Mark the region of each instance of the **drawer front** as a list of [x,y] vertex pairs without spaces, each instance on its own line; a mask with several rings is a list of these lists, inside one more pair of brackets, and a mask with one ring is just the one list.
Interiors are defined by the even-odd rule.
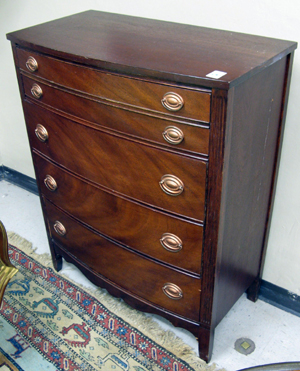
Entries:
[[[148,204],[199,220],[204,220],[205,198],[206,162],[168,152],[116,136],[104,133],[99,130],[79,124],[40,108],[33,109],[25,102],[26,117],[31,145],[35,148],[61,165],[86,178],[103,186]],[[37,124],[42,124],[49,134],[46,142],[42,142],[36,137],[35,132]],[[168,195],[168,191],[181,194],[176,196]],[[170,174],[173,178],[165,178]]]
[[76,95],[66,91],[60,90],[39,82],[38,83],[42,90],[43,94],[41,98],[36,98],[32,95],[31,90],[36,81],[23,76],[23,84],[25,93],[28,97],[39,100],[43,103],[77,117],[91,122],[106,128],[155,142],[173,149],[191,151],[207,155],[209,143],[209,130],[207,127],[195,126],[174,121],[169,118],[156,117],[155,115],[149,115],[123,109],[110,104],[100,103],[99,101]]
[[[22,69],[35,76],[49,80],[61,85],[67,87],[109,100],[149,110],[153,110],[180,117],[184,117],[206,122],[210,122],[210,105],[211,95],[209,91],[205,92],[182,88],[179,88],[175,86],[148,82],[137,79],[120,76],[65,62],[33,53],[18,49],[17,53],[19,66]],[[171,109],[178,109],[176,103],[177,95],[182,98],[183,102],[183,106],[177,111],[171,111],[161,103],[166,93],[173,93],[177,94],[168,98],[165,104],[170,104]],[[25,66],[30,56],[36,60],[38,67],[33,73]]]
[[[171,269],[126,250],[95,234],[86,229],[62,212],[46,201],[46,210],[51,234],[54,241],[63,246],[74,256],[93,270],[127,291],[168,310],[196,321],[199,321],[200,291],[200,279],[194,278]],[[170,298],[167,294],[173,296],[176,298]],[[165,288],[166,295],[162,289]]]
[[129,201],[93,186],[47,161],[34,153],[33,157],[40,189],[47,199],[59,206],[75,217],[104,234],[134,249],[172,265],[200,274],[203,231],[202,226],[180,220]]

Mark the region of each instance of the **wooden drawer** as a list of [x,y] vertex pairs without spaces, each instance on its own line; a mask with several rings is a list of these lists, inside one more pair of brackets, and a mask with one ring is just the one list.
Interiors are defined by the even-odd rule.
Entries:
[[[211,95],[209,90],[203,91],[189,89],[161,83],[152,83],[134,78],[130,78],[103,72],[86,67],[62,61],[20,49],[17,49],[18,63],[20,68],[38,77],[43,78],[61,85],[70,88],[96,96],[110,101],[119,102],[130,106],[137,107],[148,110],[153,110],[180,117],[190,118],[199,121],[210,122],[210,105]],[[182,108],[176,112],[166,109],[161,102],[165,94],[170,92],[178,94],[182,98],[184,103]],[[39,68],[35,72],[30,72],[26,66],[26,62],[30,56],[35,58]]]
[[[92,281],[137,309],[164,316],[175,325],[191,331],[198,339],[200,356],[210,362],[215,327],[245,291],[253,302],[257,299],[266,246],[282,143],[294,52],[298,44],[293,42],[205,28],[93,11],[82,13],[11,33],[6,36],[11,42],[44,213],[54,268],[60,271],[63,258],[76,265]],[[183,249],[176,254],[161,250],[157,242],[166,230],[183,240]],[[176,145],[166,142],[162,135],[168,126],[178,126],[184,134],[184,140]],[[45,189],[44,178],[51,174],[58,182],[57,192]],[[44,125],[50,136],[42,143],[35,134],[37,125]],[[62,237],[52,229],[57,219],[66,226],[66,234]],[[169,282],[169,294],[184,293],[180,300],[169,299],[161,289]],[[160,190],[167,185],[172,190],[184,191],[174,198]],[[39,91],[32,89],[34,83],[40,85],[43,95],[40,99],[32,96]],[[181,140],[181,134],[174,129],[170,136]],[[46,138],[46,132],[39,126],[40,139]],[[162,177],[170,174],[179,178],[183,185],[176,179]],[[27,61],[31,55],[38,63],[36,70],[33,59]]]
[[[77,117],[101,126],[110,130],[115,130],[130,135],[148,140],[178,150],[191,151],[208,155],[209,137],[209,128],[182,122],[172,120],[168,118],[157,117],[157,115],[143,114],[139,112],[131,111],[109,104],[99,102],[99,100],[93,100],[88,97],[79,96],[69,92],[54,88],[49,85],[38,82],[43,92],[43,96],[38,100],[43,103]],[[36,81],[24,76],[23,77],[23,84],[25,93],[29,98],[34,99],[30,89]]]
[[[164,262],[195,273],[200,274],[203,231],[202,226],[181,220],[145,207],[99,189],[76,177],[39,156],[34,153],[33,157],[38,176],[38,181],[40,189],[47,199],[59,206],[75,217],[102,233],[132,248]],[[179,238],[181,242],[177,243]]]
[[[32,146],[56,162],[76,173],[90,180],[110,189],[159,208],[168,210],[180,215],[186,216],[203,221],[205,208],[206,162],[197,159],[168,152],[120,137],[102,132],[100,130],[76,123],[38,107],[33,108],[30,104],[24,102],[29,135]],[[176,197],[165,193],[160,185],[163,176],[168,175],[176,176],[175,181],[183,181],[183,192]],[[45,143],[38,140],[35,134],[36,125],[42,123],[46,129],[49,137]],[[168,184],[173,188],[173,180],[163,179],[163,185],[164,189]],[[180,188],[175,183],[175,187],[181,192]]]
[[[154,262],[120,247],[92,232],[83,227],[78,223],[45,200],[47,216],[50,228],[50,232],[54,241],[63,246],[73,255],[83,263],[99,274],[127,291],[166,309],[196,321],[199,321],[200,293],[200,279],[195,278],[178,272],[163,265]],[[179,287],[182,292],[182,297],[179,299],[171,299],[163,292],[163,288],[167,282]],[[54,225],[58,221],[62,224],[66,232],[64,236],[60,236],[55,230]],[[56,226],[56,230],[62,230],[60,226]]]

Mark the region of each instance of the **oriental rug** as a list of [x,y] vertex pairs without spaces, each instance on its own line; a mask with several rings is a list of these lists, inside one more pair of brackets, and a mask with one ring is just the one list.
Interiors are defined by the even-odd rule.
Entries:
[[75,370],[94,371],[102,370],[127,371],[158,371],[165,370],[174,371],[213,370],[214,366],[208,366],[185,344],[170,331],[164,331],[151,318],[129,307],[122,301],[112,297],[104,290],[98,289],[93,291],[80,286],[54,270],[49,256],[36,254],[27,241],[23,241],[17,236],[9,234],[9,254],[11,262],[20,270],[8,284],[0,309],[0,351],[8,360],[6,365],[0,355],[0,370],[50,371],[63,370],[71,371]]

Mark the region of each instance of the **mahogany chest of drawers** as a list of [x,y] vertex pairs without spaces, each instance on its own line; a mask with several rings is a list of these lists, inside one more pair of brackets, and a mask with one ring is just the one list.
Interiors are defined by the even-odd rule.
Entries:
[[12,46],[28,133],[54,266],[61,270],[62,257],[78,266],[89,279],[138,309],[159,314],[167,318],[175,325],[188,329],[198,338],[200,356],[207,361],[211,357],[214,328],[246,289],[250,299],[256,300],[259,288],[285,118],[293,54],[296,43],[209,29],[92,11],[83,13],[8,34]]

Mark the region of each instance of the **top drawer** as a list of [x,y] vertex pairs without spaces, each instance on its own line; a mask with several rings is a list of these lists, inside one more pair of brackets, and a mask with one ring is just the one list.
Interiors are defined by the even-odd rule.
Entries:
[[103,72],[86,67],[58,60],[21,49],[17,49],[18,62],[20,69],[39,77],[69,88],[93,95],[112,102],[118,102],[130,106],[152,111],[153,110],[163,113],[204,122],[210,122],[210,104],[211,96],[210,91],[201,91],[188,89],[171,85],[147,82],[136,78],[130,78]]

